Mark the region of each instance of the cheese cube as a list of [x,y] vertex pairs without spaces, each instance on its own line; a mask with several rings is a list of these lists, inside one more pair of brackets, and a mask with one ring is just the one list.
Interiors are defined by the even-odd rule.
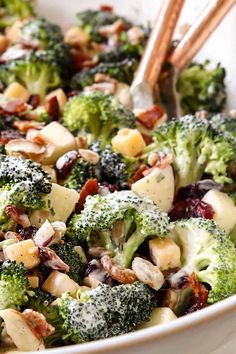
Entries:
[[4,253],[4,257],[9,260],[16,261],[16,263],[23,263],[27,269],[31,269],[39,265],[40,262],[39,251],[32,239],[28,239],[5,247],[3,251]]
[[35,288],[39,287],[39,277],[37,276],[28,276],[28,278],[29,284],[31,288]]
[[26,103],[29,99],[30,97],[30,93],[25,87],[20,84],[16,82],[13,82],[6,88],[4,92],[4,96],[10,99],[20,99]]
[[151,318],[149,321],[139,326],[139,329],[142,329],[147,328],[158,325],[167,323],[173,320],[177,319],[177,317],[172,310],[168,307],[162,307],[158,308],[155,308],[152,313]]
[[76,144],[74,136],[70,133],[68,129],[67,129],[57,122],[52,122],[44,127],[38,134],[38,137],[45,141],[48,147],[47,152],[42,159],[42,163],[46,165],[54,165],[58,158],[65,153],[72,150],[76,150]]
[[150,256],[152,260],[160,269],[162,271],[170,269],[173,269],[181,266],[181,254],[179,246],[171,239],[167,238],[163,240],[157,239],[150,240],[149,243]]
[[65,43],[72,45],[79,45],[83,46],[87,44],[89,40],[89,36],[85,31],[78,27],[71,27],[65,34],[65,35],[64,39]]
[[78,289],[80,288],[78,284],[71,279],[67,274],[62,273],[58,271],[53,271],[46,280],[42,286],[43,289],[47,291],[53,295],[57,297],[59,297],[64,293],[68,291],[70,292],[71,296],[75,296]]
[[117,134],[112,140],[112,145],[114,149],[115,150],[123,155],[134,157],[143,152],[143,151],[145,147],[146,146],[143,138],[141,134],[137,129],[132,129],[124,128],[120,130],[119,130]]
[[63,187],[57,184],[52,183],[52,189],[50,193],[43,198],[46,203],[46,208],[43,210],[37,210],[33,211],[30,217],[30,220],[33,226],[40,227],[47,219],[51,222],[56,221],[61,221],[66,222],[69,217],[73,211],[77,202],[79,198],[79,194],[75,190]]

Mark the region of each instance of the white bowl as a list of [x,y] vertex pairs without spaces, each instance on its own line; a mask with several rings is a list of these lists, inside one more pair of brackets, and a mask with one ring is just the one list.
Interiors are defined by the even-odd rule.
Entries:
[[[193,314],[178,319],[168,324],[158,326],[109,339],[83,344],[47,350],[46,354],[145,354],[168,354],[172,353],[177,354],[235,354],[236,338],[236,296],[234,296]],[[112,4],[118,12],[129,17],[138,22],[146,22],[153,19],[160,4],[160,0],[106,0],[102,1],[96,0],[38,0],[39,13],[65,27],[75,23],[75,13],[82,9],[98,7],[101,3]],[[234,93],[236,90],[236,79],[233,83],[233,75],[236,71],[236,62],[235,58],[236,48],[235,34],[236,8],[234,8],[201,51],[198,56],[198,59],[204,59],[209,58],[215,62],[221,62],[227,69],[227,87],[229,98],[228,103],[230,108],[235,108],[234,97]],[[207,1],[203,0],[186,0],[186,7],[182,16],[181,21],[192,20],[201,6]]]

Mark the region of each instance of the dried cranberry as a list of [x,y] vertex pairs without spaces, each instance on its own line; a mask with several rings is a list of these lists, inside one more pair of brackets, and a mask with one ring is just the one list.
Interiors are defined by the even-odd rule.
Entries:
[[176,199],[185,199],[189,198],[194,199],[201,199],[209,190],[214,189],[220,190],[222,187],[221,185],[217,183],[212,180],[203,180],[186,186],[179,189]]
[[107,188],[111,194],[112,193],[113,193],[118,190],[118,189],[117,185],[111,184],[107,182],[103,182],[101,185],[101,186]]
[[91,196],[98,194],[99,189],[97,179],[89,179],[84,185],[81,190],[80,193],[79,201],[77,202],[75,210],[78,215],[82,210],[83,210],[86,199],[88,195],[92,195]]
[[78,158],[79,156],[78,152],[74,150],[73,150],[71,151],[70,151],[61,156],[57,161],[56,165],[58,178],[60,179],[64,179],[67,177],[71,170],[74,164]]
[[100,5],[100,10],[106,12],[112,13],[113,11],[113,7],[109,5]]
[[137,121],[141,124],[146,128],[151,130],[152,129],[153,129],[159,120],[163,117],[164,113],[164,112],[163,108],[157,105],[154,105],[153,107],[147,110],[140,113],[137,118]]
[[48,100],[47,101],[45,107],[46,105],[46,110],[52,121],[58,121],[60,117],[60,109],[57,97],[55,95]]
[[16,227],[16,231],[22,238],[22,239],[26,240],[27,239],[33,238],[36,233],[38,229],[36,227],[30,226],[27,228],[23,228],[19,223]]
[[174,221],[180,219],[194,217],[202,217],[208,219],[212,219],[214,215],[214,211],[210,205],[204,202],[199,199],[192,199],[188,198],[184,200],[177,200],[174,204],[169,214],[171,221]]
[[34,108],[32,109],[36,109],[40,104],[41,100],[39,95],[37,94],[32,94],[30,97],[29,101],[28,103]]
[[20,133],[18,131],[10,129],[11,130],[4,130],[0,132],[0,143],[5,145],[6,144],[10,141],[16,139],[18,139],[22,137]]
[[79,92],[81,91],[75,90],[68,92],[67,97],[70,98],[77,96],[81,93]]

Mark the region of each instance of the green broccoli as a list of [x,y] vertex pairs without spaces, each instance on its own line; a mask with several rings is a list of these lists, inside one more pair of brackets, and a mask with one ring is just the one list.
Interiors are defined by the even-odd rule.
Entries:
[[154,143],[148,146],[146,150],[146,155],[152,151],[161,151],[172,154],[174,159],[173,164],[175,174],[177,191],[181,187],[186,186],[201,179],[205,173],[211,175],[214,181],[223,184],[231,183],[232,179],[228,176],[227,171],[230,164],[234,159],[235,153],[235,145],[234,141],[224,134],[214,130],[208,120],[191,116],[184,116],[177,120],[173,120],[160,126],[154,133]]
[[[236,293],[236,253],[234,245],[228,236],[221,229],[217,227],[214,221],[201,218],[189,218],[191,219],[179,221],[174,223],[172,233],[175,240],[181,248],[182,252],[182,263],[183,269],[181,269],[180,274],[184,272],[189,273],[195,272],[199,281],[209,285],[211,289],[209,293],[208,303],[214,303],[219,301]],[[178,278],[178,274],[173,277]]]
[[88,179],[95,178],[99,178],[100,176],[100,171],[98,166],[90,163],[81,157],[79,157],[72,168],[68,177],[63,181],[63,185],[67,188],[74,189],[78,191],[82,190],[81,189]]
[[[68,226],[68,232],[70,237],[77,238],[79,242],[85,241],[92,246],[94,236],[97,244],[100,240],[100,245],[111,251],[114,259],[118,264],[125,268],[129,266],[138,247],[149,237],[157,237],[164,238],[168,231],[168,218],[166,214],[160,211],[158,207],[151,201],[147,199],[142,199],[131,191],[119,191],[104,196],[96,195],[92,197],[88,196],[83,210],[80,215],[74,215],[71,220]],[[112,230],[117,221],[123,221],[123,234],[117,239],[112,232]]]
[[56,60],[53,60],[53,54],[49,51],[38,51],[34,53],[32,52],[18,59],[10,61],[0,66],[0,80],[4,86],[8,86],[11,83],[16,81],[24,85],[28,89],[31,94],[39,94],[43,100],[46,93],[54,88],[60,87],[62,85],[61,70]]
[[28,282],[26,274],[26,268],[21,264],[16,264],[16,262],[7,260],[0,264],[0,295],[1,293],[0,302],[0,310],[8,308],[12,308],[19,309],[21,305],[27,302],[27,292]]
[[82,29],[89,35],[91,43],[93,41],[98,42],[102,42],[106,41],[106,37],[103,37],[99,32],[100,27],[107,25],[113,24],[116,21],[120,19],[125,23],[128,28],[130,25],[127,21],[127,20],[110,12],[105,11],[101,10],[86,10],[77,14],[77,25]]
[[83,134],[85,131],[88,135],[88,142],[92,143],[95,141],[100,140],[102,147],[109,143],[112,138],[120,128],[136,128],[136,123],[134,114],[120,103],[119,100],[111,95],[99,92],[93,92],[91,93],[84,93],[78,96],[76,96],[70,99],[65,106],[62,121],[65,127],[66,127],[74,134]]
[[226,73],[224,68],[219,64],[214,68],[210,70],[208,67],[209,61],[207,61],[202,64],[192,63],[189,68],[186,69],[181,73],[176,86],[177,90],[180,95],[180,102],[183,114],[193,114],[197,111],[204,110],[211,112],[220,112],[223,108],[225,104],[226,100],[225,84],[224,82]]
[[109,285],[101,284],[96,288],[90,291],[81,292],[79,300],[71,298],[67,293],[63,295],[59,303],[59,311],[64,320],[64,329],[75,343],[79,343],[106,338],[127,333],[132,331],[139,325],[149,320],[151,316],[151,312],[156,307],[156,302],[151,292],[147,286],[139,282],[136,282],[130,285],[122,285],[111,287]]
[[50,193],[51,189],[51,183],[46,172],[43,171],[40,165],[29,160],[2,155],[0,157],[0,197],[0,221],[1,229],[6,231],[12,229],[12,220],[9,220],[6,210],[6,206],[9,205],[26,208],[28,210],[44,208],[45,204],[42,198],[44,194]]
[[112,78],[116,79],[121,82],[129,84],[132,82],[134,73],[137,68],[138,64],[138,60],[134,58],[130,59],[127,58],[119,62],[107,62],[109,63],[102,62],[92,68],[83,70],[83,71],[77,73],[72,79],[71,84],[71,88],[75,90],[79,90],[83,89],[87,86],[91,86],[94,82],[94,78],[97,73],[105,74]]
[[55,329],[55,333],[48,337],[44,338],[47,347],[61,346],[66,344],[66,338],[62,338],[67,335],[66,334],[63,329],[63,320],[59,313],[59,309],[57,305],[50,305],[56,298],[45,290],[38,288],[34,288],[36,289],[31,289],[30,294],[28,297],[27,307],[44,315],[48,323],[52,325]]
[[33,16],[34,14],[33,6],[32,5],[33,1],[31,0],[0,0],[0,7],[3,11],[3,15],[1,15],[0,20],[0,28],[4,28],[10,26],[15,23],[15,21],[29,17]]
[[[107,145],[104,150],[97,151],[100,156],[100,166],[101,180],[109,183],[117,185],[121,189],[128,189],[128,181],[131,176],[138,168],[140,164],[136,158],[125,157],[119,153],[113,151],[111,146]],[[96,151],[96,146],[92,146],[91,149]]]
[[84,275],[85,268],[85,264],[79,253],[76,251],[76,247],[71,243],[68,241],[64,242],[66,243],[60,244],[54,244],[49,247],[54,250],[56,253],[70,268],[69,272],[67,273],[69,277],[78,283],[81,281]]
[[215,114],[217,115],[213,115],[210,119],[210,122],[213,128],[217,131],[221,132],[225,134],[228,134],[233,137],[232,138],[236,139],[236,119],[229,115],[221,114]]

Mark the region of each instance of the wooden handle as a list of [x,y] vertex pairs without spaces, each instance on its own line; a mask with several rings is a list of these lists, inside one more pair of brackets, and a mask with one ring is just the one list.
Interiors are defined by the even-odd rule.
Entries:
[[143,82],[146,82],[153,88],[156,84],[160,74],[162,66],[166,58],[167,53],[169,49],[174,30],[182,8],[184,4],[184,0],[163,0],[160,12],[156,20],[141,61],[132,84],[132,87],[136,86]]
[[236,4],[236,0],[213,0],[208,3],[199,16],[184,36],[172,53],[168,60],[171,63],[180,71],[187,67],[189,65],[196,54],[219,24],[231,8]]

